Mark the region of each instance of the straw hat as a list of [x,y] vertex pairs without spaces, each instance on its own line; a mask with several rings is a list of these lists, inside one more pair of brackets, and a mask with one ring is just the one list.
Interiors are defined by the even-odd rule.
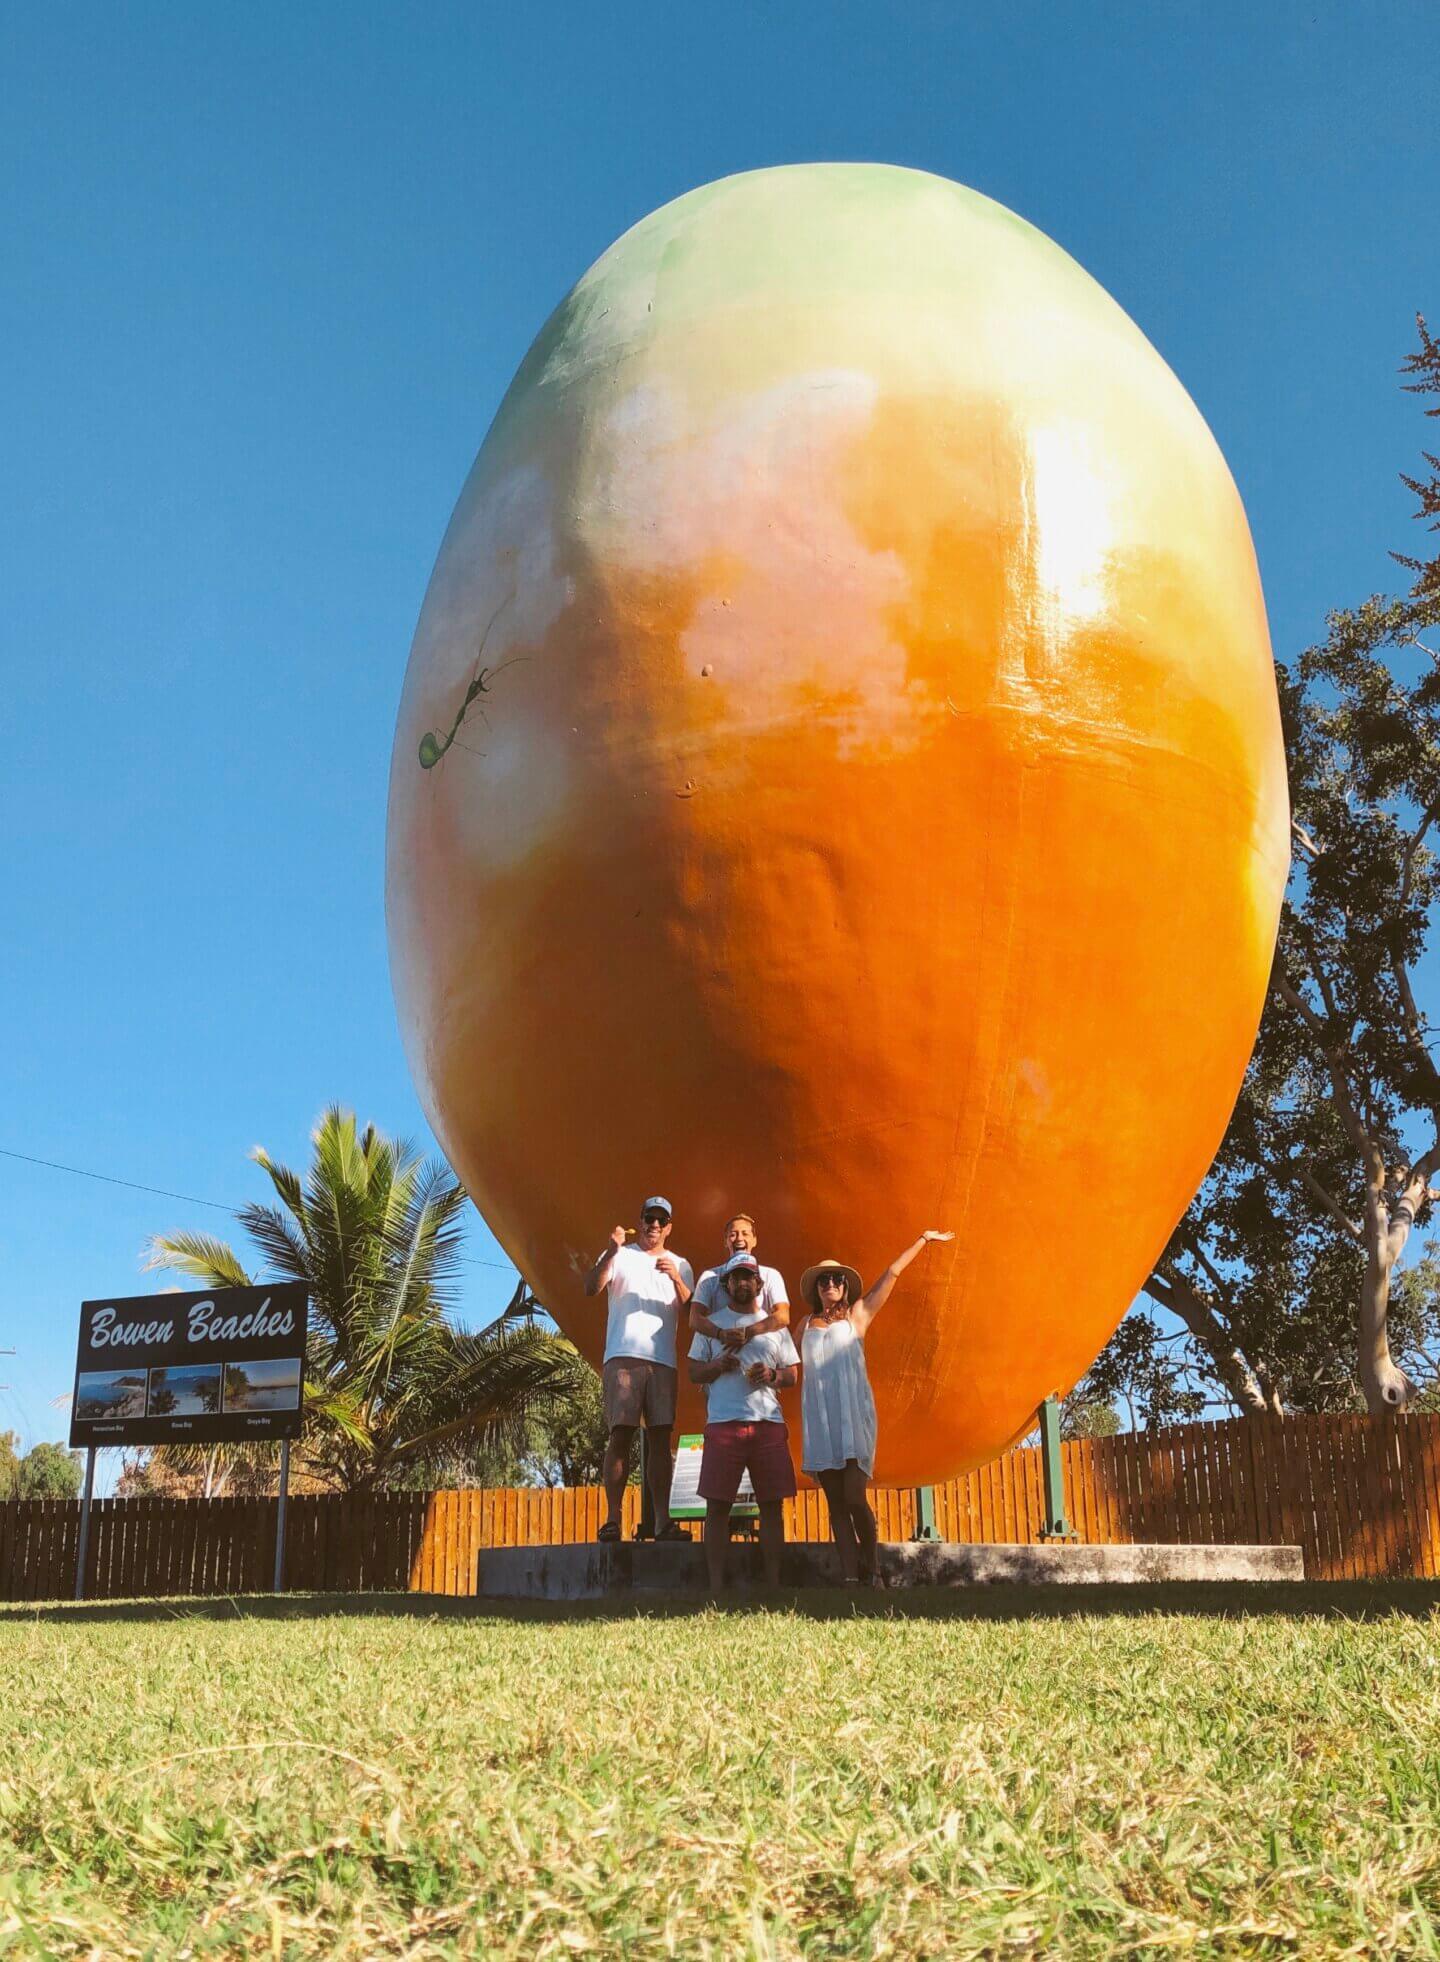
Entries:
[[822,1274],[838,1273],[845,1277],[848,1283],[848,1302],[853,1305],[861,1299],[864,1291],[860,1275],[854,1268],[834,1259],[827,1259],[805,1270],[801,1282],[802,1297],[813,1309],[818,1306],[816,1284]]

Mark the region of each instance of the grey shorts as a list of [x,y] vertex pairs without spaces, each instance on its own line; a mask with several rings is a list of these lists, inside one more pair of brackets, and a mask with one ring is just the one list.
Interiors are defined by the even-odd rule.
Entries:
[[675,1368],[640,1358],[613,1357],[604,1363],[602,1373],[605,1422],[611,1427],[636,1427],[643,1421],[648,1428],[672,1427],[675,1418],[677,1394],[677,1372]]

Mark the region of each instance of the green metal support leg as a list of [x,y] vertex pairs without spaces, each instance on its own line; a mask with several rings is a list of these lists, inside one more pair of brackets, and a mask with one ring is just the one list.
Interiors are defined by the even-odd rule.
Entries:
[[934,1490],[932,1486],[915,1487],[916,1521],[913,1539],[920,1541],[937,1541],[939,1537],[935,1519]]
[[1038,1412],[1040,1424],[1045,1508],[1045,1521],[1040,1534],[1041,1541],[1074,1539],[1078,1536],[1066,1517],[1064,1475],[1061,1448],[1058,1400],[1052,1396],[1043,1401]]
[[655,1509],[649,1481],[649,1452],[647,1432],[642,1425],[639,1436],[640,1510],[640,1519],[635,1535],[636,1540],[653,1540],[655,1536]]

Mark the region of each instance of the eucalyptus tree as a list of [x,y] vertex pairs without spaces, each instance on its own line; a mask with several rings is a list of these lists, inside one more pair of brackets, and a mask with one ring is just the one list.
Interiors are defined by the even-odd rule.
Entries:
[[[1278,669],[1294,815],[1294,865],[1283,913],[1270,998],[1237,1108],[1213,1168],[1145,1288],[1185,1324],[1191,1366],[1243,1411],[1341,1407],[1360,1398],[1371,1411],[1403,1406],[1415,1393],[1405,1362],[1432,1369],[1438,1307],[1428,1264],[1401,1284],[1398,1265],[1416,1221],[1426,1218],[1440,1161],[1440,1080],[1430,1023],[1418,1000],[1414,972],[1427,947],[1440,881],[1433,845],[1440,819],[1440,557],[1396,557],[1416,575],[1412,592],[1330,615],[1326,639],[1303,654],[1293,671]],[[1440,346],[1419,320],[1420,349],[1404,364],[1415,393],[1440,393]],[[1419,500],[1418,518],[1440,530],[1440,459],[1425,452],[1430,477],[1404,479]]]
[[[534,1321],[534,1304],[522,1286],[499,1316],[475,1332],[457,1324],[453,1314],[467,1196],[447,1164],[422,1160],[410,1145],[357,1125],[353,1114],[332,1106],[313,1130],[311,1163],[303,1177],[258,1148],[252,1155],[272,1183],[274,1203],[251,1203],[237,1213],[263,1264],[265,1279],[302,1281],[311,1295],[303,1453],[306,1469],[336,1489],[355,1491],[414,1481],[428,1464],[447,1464],[460,1444],[523,1448],[531,1417],[569,1404],[584,1391],[586,1366],[569,1342]],[[230,1245],[208,1234],[181,1232],[155,1237],[146,1263],[216,1287],[253,1285],[252,1271]],[[169,1450],[168,1457],[189,1464],[185,1451]]]
[[1281,934],[1275,989],[1308,1037],[1315,1095],[1333,1119],[1331,1140],[1302,1138],[1295,1153],[1298,1176],[1314,1203],[1355,1251],[1360,1267],[1358,1368],[1370,1410],[1404,1406],[1415,1387],[1390,1352],[1389,1313],[1394,1273],[1412,1230],[1435,1196],[1430,1180],[1440,1166],[1440,1077],[1429,1020],[1416,998],[1415,967],[1426,950],[1440,885],[1440,864],[1430,846],[1440,807],[1440,645],[1426,636],[1440,625],[1440,595],[1370,600],[1354,611],[1331,614],[1326,640],[1303,655],[1299,672],[1309,686],[1306,766],[1296,798],[1297,868]]
[[[1424,316],[1417,315],[1418,348],[1403,363],[1402,372],[1418,378],[1403,385],[1409,393],[1440,396],[1440,343],[1429,332]],[[1420,501],[1414,517],[1432,532],[1440,532],[1440,456],[1421,451],[1429,474],[1422,478],[1402,474],[1402,480]],[[1412,597],[1418,600],[1440,596],[1440,548],[1427,558],[1395,554],[1396,560],[1416,574]],[[1440,403],[1423,411],[1430,418],[1440,418]]]
[[[1237,1104],[1210,1172],[1146,1284],[1146,1294],[1181,1320],[1189,1340],[1165,1353],[1177,1376],[1249,1414],[1278,1413],[1285,1408],[1343,1408],[1359,1397],[1353,1362],[1354,1287],[1349,1258],[1336,1259],[1333,1230],[1301,1178],[1302,1165],[1344,1143],[1314,1063],[1309,1037],[1275,987],[1277,965]],[[1303,772],[1306,710],[1303,684],[1283,668],[1276,670],[1293,787]],[[1285,917],[1296,897],[1293,877]]]

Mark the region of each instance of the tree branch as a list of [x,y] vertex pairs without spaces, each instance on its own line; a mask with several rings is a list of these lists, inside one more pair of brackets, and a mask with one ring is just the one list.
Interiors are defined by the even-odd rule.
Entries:
[[1186,1239],[1186,1249],[1202,1269],[1227,1307],[1232,1306],[1232,1297],[1230,1285],[1218,1271],[1201,1245],[1191,1239]]
[[[1335,1106],[1352,1144],[1363,1155],[1373,1151],[1369,1132],[1356,1112],[1340,1057],[1330,1044],[1330,1030],[1281,970],[1277,972],[1275,985],[1283,1000],[1297,1012],[1315,1037],[1325,1060]],[[1330,997],[1322,972],[1319,978],[1323,993]]]
[[1431,1113],[1440,1123],[1440,1073],[1425,1034],[1425,1026],[1418,1010],[1407,964],[1397,957],[1392,959],[1391,966],[1401,1004],[1401,1019],[1407,1043],[1415,1053],[1430,1083],[1432,1100]]
[[1414,868],[1419,849],[1432,822],[1440,811],[1440,792],[1438,792],[1424,812],[1416,830],[1407,841],[1402,860],[1402,876],[1399,903],[1402,908],[1408,904],[1413,880]]
[[1214,1370],[1238,1409],[1253,1415],[1262,1415],[1270,1407],[1253,1368],[1225,1328],[1208,1300],[1182,1276],[1164,1272],[1162,1262],[1151,1273],[1143,1287],[1159,1304],[1178,1317],[1211,1360]]
[[1407,1232],[1420,1208],[1431,1195],[1430,1182],[1431,1174],[1440,1163],[1440,1136],[1406,1172],[1394,1205],[1389,1209],[1393,1221],[1402,1219]]
[[[1294,923],[1296,931],[1306,942],[1312,972],[1320,992],[1331,1028],[1333,1038],[1337,1034],[1348,1044],[1354,1033],[1354,1016],[1347,1025],[1340,1014],[1330,978],[1310,930],[1304,920],[1296,919]],[[1345,916],[1348,930],[1350,923],[1348,910]]]
[[1298,1169],[1303,1182],[1332,1218],[1356,1244],[1364,1246],[1364,1235],[1362,1228],[1346,1214],[1335,1198],[1318,1180],[1307,1165],[1302,1164]]
[[1295,1010],[1323,1047],[1327,1043],[1328,1033],[1325,1023],[1283,973],[1277,971],[1275,986],[1282,999]]

